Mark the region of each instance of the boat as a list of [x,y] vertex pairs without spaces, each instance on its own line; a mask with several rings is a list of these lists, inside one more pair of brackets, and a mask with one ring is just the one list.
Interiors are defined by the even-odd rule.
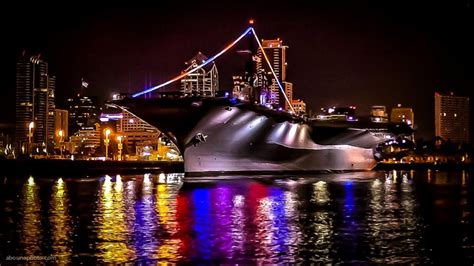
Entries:
[[271,109],[229,97],[215,98],[168,98],[146,99],[140,98],[124,99],[108,104],[116,108],[125,109],[157,128],[176,144],[184,158],[184,168],[186,176],[205,176],[241,174],[311,173],[372,170],[381,159],[402,155],[414,145],[407,137],[413,132],[407,124],[375,123],[364,121],[316,121],[281,111]]

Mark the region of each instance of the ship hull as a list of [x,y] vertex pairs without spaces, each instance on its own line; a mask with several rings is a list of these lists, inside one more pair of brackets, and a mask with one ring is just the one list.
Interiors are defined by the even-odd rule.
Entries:
[[184,168],[187,176],[202,176],[220,174],[316,172],[372,170],[377,163],[374,153],[376,147],[396,135],[389,132],[373,134],[366,126],[359,127],[355,122],[339,126],[331,125],[316,125],[298,117],[249,104],[235,103],[228,99],[177,99],[175,100],[165,100],[131,101],[122,103],[121,108],[126,108],[169,136],[179,148],[184,158]]
[[[371,147],[379,141],[368,132],[353,129],[355,137],[360,140],[366,138],[365,145],[345,145],[343,140],[336,144],[322,145],[315,142],[312,138],[314,134],[312,127],[304,123],[285,121],[279,122],[260,113],[235,107],[227,109],[217,108],[208,113],[193,130],[188,137],[190,142],[196,135],[205,135],[205,140],[188,146],[184,152],[184,159],[185,171],[190,175],[202,175],[244,173],[281,172],[316,172],[370,170],[377,164]],[[353,136],[350,141],[355,141]],[[348,137],[346,132],[344,138]]]

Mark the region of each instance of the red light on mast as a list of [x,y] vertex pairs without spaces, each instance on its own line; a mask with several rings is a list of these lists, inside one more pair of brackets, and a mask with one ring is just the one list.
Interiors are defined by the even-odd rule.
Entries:
[[254,20],[252,19],[250,19],[249,22],[250,25],[253,25],[254,24]]

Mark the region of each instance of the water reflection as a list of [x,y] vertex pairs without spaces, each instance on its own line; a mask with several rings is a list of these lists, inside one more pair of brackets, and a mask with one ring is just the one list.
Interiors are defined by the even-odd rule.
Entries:
[[213,206],[213,223],[215,227],[214,229],[216,233],[214,239],[216,248],[214,252],[220,260],[231,259],[232,257],[232,248],[234,245],[234,241],[232,237],[232,215],[233,205],[232,196],[233,192],[230,186],[222,186],[212,190],[211,194],[212,202],[216,202]]
[[156,211],[159,224],[162,231],[160,234],[165,236],[158,248],[157,255],[157,259],[162,260],[169,260],[173,261],[179,258],[179,248],[181,244],[181,240],[177,236],[179,227],[176,220],[177,212],[177,196],[179,187],[165,184],[158,184],[156,187]]
[[195,236],[195,239],[193,239],[192,246],[195,247],[194,251],[191,255],[191,258],[196,259],[202,258],[203,260],[207,260],[211,259],[211,249],[213,238],[211,234],[213,227],[211,213],[211,202],[210,193],[209,189],[204,189],[200,188],[193,191],[192,195],[190,199],[192,203],[193,213],[193,231],[188,233]]
[[[168,263],[258,264],[407,263],[423,264],[440,261],[444,250],[451,252],[458,258],[474,258],[472,185],[470,172],[402,171],[390,171],[356,175],[346,174],[259,181],[248,179],[202,183],[181,183],[182,175],[152,174],[125,176],[106,176],[84,182],[66,178],[40,179],[32,177],[2,184],[2,196],[8,201],[8,211],[1,210],[2,221],[14,221],[19,235],[17,240],[9,235],[0,235],[5,250],[21,252],[13,255],[54,255],[62,263],[75,263],[90,259],[102,263]],[[84,213],[94,219],[88,223],[78,217]],[[20,193],[3,193],[7,189],[17,189]],[[90,208],[77,208],[84,202]]]
[[368,237],[369,251],[369,258],[372,262],[379,263],[386,263],[390,262],[403,263],[408,263],[419,262],[423,257],[423,248],[421,247],[420,240],[422,233],[419,220],[416,214],[418,210],[418,205],[414,196],[412,179],[413,173],[394,171],[385,175],[385,178],[380,178],[373,180],[370,189],[369,208],[367,214]]
[[41,207],[38,193],[39,189],[36,184],[34,179],[31,175],[23,186],[22,194],[23,196],[21,203],[21,208],[22,216],[20,232],[20,238],[23,254],[27,256],[40,255],[41,253],[41,248],[43,233],[41,225]]
[[310,200],[315,206],[309,217],[309,222],[310,230],[304,237],[308,239],[305,242],[309,244],[307,248],[310,256],[309,259],[311,262],[326,263],[330,263],[333,259],[330,253],[332,249],[333,235],[333,224],[334,222],[333,217],[328,209],[329,205],[331,202],[330,194],[328,188],[328,183],[324,181],[317,181],[312,184],[312,192]]
[[52,255],[56,257],[58,263],[66,263],[70,262],[72,252],[71,243],[72,226],[71,225],[71,218],[69,214],[69,200],[67,186],[61,177],[54,183],[50,204],[50,208],[51,212],[49,216],[51,225],[52,239],[52,246],[53,250]]
[[156,237],[157,230],[156,213],[154,205],[153,184],[151,181],[149,174],[145,174],[143,178],[141,196],[140,200],[135,203],[135,222],[133,232],[133,237],[135,241],[134,246],[139,260],[154,258],[154,253],[158,245]]
[[240,194],[235,194],[232,199],[232,203],[231,220],[232,221],[231,228],[231,234],[233,242],[232,244],[231,251],[235,259],[236,258],[240,258],[244,257],[245,252],[244,248],[244,244],[246,241],[245,230],[245,226],[247,222],[246,218],[245,207],[245,200],[244,196]]
[[105,176],[100,190],[98,202],[98,210],[95,221],[98,225],[97,232],[97,241],[96,246],[99,251],[97,255],[101,261],[108,262],[125,262],[131,260],[135,256],[134,251],[127,243],[127,238],[130,230],[127,226],[125,219],[125,209],[123,197],[123,186],[120,175],[114,184],[110,176]]

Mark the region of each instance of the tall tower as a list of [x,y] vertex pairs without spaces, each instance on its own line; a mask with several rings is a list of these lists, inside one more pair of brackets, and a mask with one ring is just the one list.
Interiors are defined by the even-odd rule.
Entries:
[[446,140],[450,139],[453,143],[469,143],[469,97],[454,96],[453,92],[448,95],[443,95],[439,93],[435,93],[435,132],[436,136],[439,136]]
[[21,147],[26,147],[23,145],[29,141],[29,133],[33,134],[30,139],[32,143],[48,145],[53,139],[54,134],[55,84],[55,76],[48,76],[48,64],[38,56],[27,57],[24,52],[16,66],[16,123],[15,128],[16,138]]
[[[289,47],[284,45],[282,40],[278,38],[279,39],[273,40],[262,40],[262,46],[270,62],[278,80],[285,88],[286,92],[290,87],[292,91],[292,85],[285,85],[286,81],[286,72],[287,68],[286,55],[286,49]],[[264,57],[261,48],[256,52],[259,59],[257,62],[257,69],[263,71],[269,79],[270,101],[274,106],[288,108],[281,91]]]
[[[286,50],[288,46],[283,45],[283,41],[279,39],[273,40],[262,40],[262,46],[270,62],[271,63],[276,75],[280,82],[286,81],[286,65],[287,67],[286,58]],[[265,73],[269,75],[272,75],[271,71],[264,59],[262,51],[259,49],[256,55],[262,59],[257,62],[257,69],[264,69]]]

